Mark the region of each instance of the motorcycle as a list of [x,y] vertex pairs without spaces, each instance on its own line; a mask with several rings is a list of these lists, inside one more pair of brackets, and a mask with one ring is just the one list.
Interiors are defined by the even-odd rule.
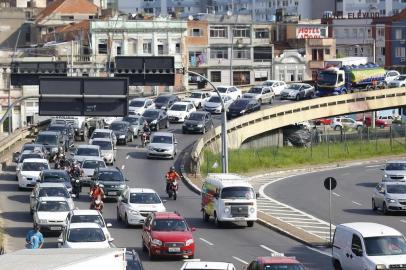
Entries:
[[150,141],[150,134],[147,132],[143,132],[141,135],[141,143],[142,147],[145,147]]
[[178,188],[178,184],[176,180],[174,181],[167,181],[167,192],[169,199],[173,197],[174,200],[178,199],[177,198]]
[[92,200],[90,205],[90,209],[94,210],[98,210],[102,215],[102,212],[104,204],[102,200],[101,196],[96,197],[98,198]]
[[73,193],[78,200],[82,189],[82,188],[80,180],[75,178],[72,178],[71,182],[72,184],[72,195]]

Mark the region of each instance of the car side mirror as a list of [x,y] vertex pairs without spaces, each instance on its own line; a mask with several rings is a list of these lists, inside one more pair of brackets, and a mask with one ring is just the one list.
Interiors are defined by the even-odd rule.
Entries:
[[167,200],[162,200],[162,203],[167,203]]
[[114,240],[115,239],[110,237],[108,240],[108,242],[113,242]]
[[127,178],[124,180],[127,182],[130,180]]
[[62,238],[58,238],[58,241],[57,239],[58,244],[63,244],[63,239]]
[[191,229],[192,232],[195,232],[196,230],[195,226],[194,228],[193,226]]
[[178,141],[176,140],[175,139],[174,144],[178,144]]
[[108,227],[112,227],[112,224],[111,223],[107,223],[106,226],[106,227],[110,228]]
[[117,147],[115,146],[114,145],[113,150],[117,150]]

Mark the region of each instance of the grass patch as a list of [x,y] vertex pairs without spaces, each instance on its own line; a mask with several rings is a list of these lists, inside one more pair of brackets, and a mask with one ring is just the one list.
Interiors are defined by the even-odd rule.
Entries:
[[[268,147],[257,149],[247,149],[229,150],[229,171],[236,173],[246,173],[256,171],[289,168],[295,168],[307,165],[318,165],[350,160],[364,159],[373,157],[406,153],[406,145],[395,140],[391,141],[386,139],[381,140],[363,141],[351,141],[340,143],[321,144],[308,148],[282,147],[284,148]],[[204,176],[208,173],[221,172],[221,167],[220,154],[205,150],[202,156],[202,163],[200,170]],[[219,166],[215,168],[212,167],[216,162]]]

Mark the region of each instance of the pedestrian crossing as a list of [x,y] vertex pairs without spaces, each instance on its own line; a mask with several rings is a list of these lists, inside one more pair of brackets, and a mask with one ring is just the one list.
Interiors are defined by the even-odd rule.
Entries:
[[[273,183],[280,181],[288,177],[299,175],[299,173],[289,173],[282,175],[267,175],[251,178],[251,183],[256,191],[259,192],[260,196],[257,201],[258,206],[258,210],[275,218],[290,225],[300,229],[308,233],[327,241],[329,241],[330,235],[330,227],[329,223],[297,209],[271,198],[264,193],[265,188]],[[332,235],[334,232],[335,226],[332,224]]]

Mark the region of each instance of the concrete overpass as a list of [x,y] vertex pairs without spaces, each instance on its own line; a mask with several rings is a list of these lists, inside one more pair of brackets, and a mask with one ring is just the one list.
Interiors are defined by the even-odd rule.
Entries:
[[[360,92],[349,94],[319,98],[273,107],[250,114],[233,120],[228,122],[228,138],[229,148],[234,149],[239,148],[243,142],[250,138],[266,132],[297,123],[314,119],[355,113],[392,108],[406,106],[406,88],[394,88],[372,91]],[[205,147],[211,147],[214,149],[219,149],[221,127],[216,127],[196,141],[191,152],[192,159],[197,163],[201,153]]]

